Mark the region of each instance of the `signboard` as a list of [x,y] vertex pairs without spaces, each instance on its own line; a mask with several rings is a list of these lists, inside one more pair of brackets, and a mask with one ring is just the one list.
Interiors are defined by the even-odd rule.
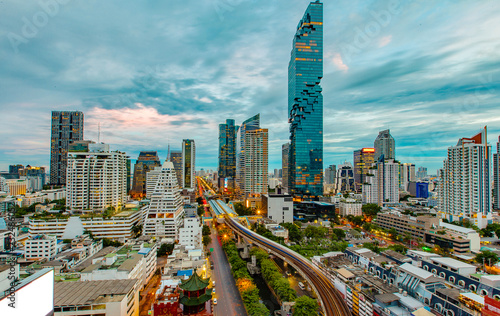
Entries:
[[213,252],[214,249],[212,248],[210,248],[210,252]]

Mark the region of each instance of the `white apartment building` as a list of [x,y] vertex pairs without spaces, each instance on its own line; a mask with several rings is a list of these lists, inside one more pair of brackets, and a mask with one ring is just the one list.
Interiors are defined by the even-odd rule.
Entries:
[[109,150],[109,145],[105,144],[91,144],[88,144],[88,152],[68,152],[67,167],[67,184],[66,188],[67,192],[67,208],[73,210],[103,210],[111,206],[117,208],[121,206],[126,202],[127,194],[127,157],[125,153]]
[[342,200],[339,204],[340,216],[345,217],[349,215],[357,216],[361,216],[362,214],[362,204],[361,202],[354,199],[349,198],[347,199]]
[[402,190],[406,191],[410,190],[408,188],[408,184],[411,182],[416,182],[415,164],[411,163],[402,163],[400,166],[400,186]]
[[245,141],[244,182],[245,180],[244,191],[246,197],[252,194],[266,194],[268,191],[268,129],[256,129],[254,130],[249,130],[245,132]]
[[500,210],[500,136],[498,137],[498,141],[496,144],[496,151],[497,151],[493,156],[493,180],[494,186],[493,190],[494,194],[494,209],[496,210]]
[[362,191],[363,203],[374,203],[379,205],[383,205],[383,203],[399,203],[399,163],[392,159],[377,162],[375,167],[370,168],[370,172],[366,177],[366,182],[362,187]]
[[289,223],[293,222],[293,197],[290,195],[266,194],[262,196],[262,207],[268,218],[272,220],[277,223]]
[[481,132],[471,138],[460,138],[456,146],[448,147],[448,154],[441,172],[441,180],[439,186],[439,211],[443,217],[450,221],[460,221],[467,219],[480,228],[484,228],[492,221],[491,206],[491,186],[490,182],[491,156],[491,146],[487,144],[486,133],[486,126]]
[[161,173],[162,167],[160,166],[161,167],[156,167],[148,172],[146,174],[146,198],[150,200],[152,193],[153,193],[158,182],[158,177]]
[[4,177],[0,177],[0,192],[5,193],[3,194],[9,195],[10,193],[9,187],[7,183],[7,181]]
[[182,143],[182,181],[181,188],[192,191],[196,189],[195,161],[196,154],[196,150],[195,141],[191,139],[184,139]]
[[57,237],[53,235],[36,235],[30,237],[25,243],[25,258],[28,260],[36,260],[44,258],[48,259],[49,261],[53,259],[57,253]]
[[202,249],[202,228],[199,219],[195,216],[192,217],[184,218],[184,223],[183,227],[179,229],[179,244],[186,246],[186,249]]
[[29,206],[35,203],[45,203],[47,199],[50,201],[62,199],[66,198],[66,189],[62,189],[50,190],[45,190],[38,192],[32,193],[28,193],[23,196],[17,197],[18,200],[21,200],[21,206]]
[[167,238],[172,242],[178,239],[179,228],[182,224],[182,218],[184,214],[184,208],[180,193],[176,175],[173,163],[169,161],[165,161],[162,166],[161,172],[158,176],[156,185],[154,190],[151,194],[150,203],[147,207],[147,214],[144,221],[143,235]]
[[58,218],[52,217],[40,219],[34,218],[29,218],[29,232],[30,236],[45,234],[54,235],[61,239],[70,238],[83,234],[84,230],[88,230],[97,238],[108,238],[123,241],[133,238],[134,234],[132,230],[133,225],[142,225],[147,206],[140,208],[126,209],[116,214],[110,218],[104,218],[101,216],[84,215],[80,216],[74,216],[66,218]]

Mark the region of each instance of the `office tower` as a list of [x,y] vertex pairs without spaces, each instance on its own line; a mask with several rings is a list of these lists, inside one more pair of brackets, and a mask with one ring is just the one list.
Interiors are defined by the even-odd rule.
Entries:
[[422,180],[426,178],[427,176],[427,168],[425,167],[419,167],[417,172],[416,176],[418,180]]
[[41,186],[43,187],[46,183],[46,178],[45,167],[38,167],[27,165],[27,166],[23,168],[18,170],[19,175],[20,177],[33,178],[39,177],[40,178]]
[[391,134],[389,128],[388,130],[380,131],[379,134],[375,140],[374,143],[375,152],[374,161],[378,161],[383,154],[384,159],[395,159],[395,141]]
[[51,132],[51,146],[50,169],[50,183],[56,185],[66,185],[67,154],[69,145],[70,144],[75,141],[83,140],[84,134],[84,116],[83,112],[77,111],[52,111]]
[[237,180],[237,184],[241,192],[245,192],[245,152],[246,148],[245,144],[246,140],[246,136],[245,136],[248,131],[256,130],[260,128],[260,114],[257,114],[252,117],[244,121],[241,125],[237,130],[236,150],[237,156],[237,166],[236,170]]
[[258,129],[245,132],[245,173],[245,179],[244,192],[246,197],[257,194],[267,194],[268,190],[268,129]]
[[219,124],[219,149],[218,184],[219,188],[226,191],[230,190],[230,191],[234,190],[234,183],[236,176],[236,134],[238,127],[234,125],[235,121],[232,119],[227,119],[225,124]]
[[146,175],[146,197],[147,199],[151,199],[152,193],[154,192],[156,185],[158,181],[158,178],[161,173],[162,167],[160,166],[161,167],[156,167],[148,172]]
[[18,171],[22,169],[25,167],[21,164],[17,164],[19,165],[9,165],[9,173],[17,174],[20,172]]
[[325,169],[325,184],[329,185],[335,183],[336,173],[336,165],[330,165],[329,167]]
[[374,203],[381,206],[385,203],[399,203],[399,162],[392,159],[379,159],[375,166],[371,167],[366,175],[365,181],[362,185],[362,195],[363,203]]
[[415,164],[409,163],[404,163],[400,165],[400,188],[405,191],[408,191],[408,185],[410,182],[414,182],[416,181],[415,168]]
[[349,162],[345,162],[345,163],[338,166],[337,173],[335,179],[335,187],[336,193],[354,192],[355,188],[354,174],[352,166]]
[[135,197],[144,197],[146,193],[146,174],[151,170],[161,165],[158,155],[156,151],[141,151],[134,167],[133,185],[131,195]]
[[110,207],[119,208],[124,206],[127,198],[126,185],[127,177],[126,172],[127,154],[117,151],[110,151],[108,144],[94,144],[90,143],[87,151],[68,152],[67,167],[66,203],[69,210],[104,210]]
[[291,194],[303,198],[312,198],[322,195],[323,190],[323,98],[320,83],[323,76],[323,4],[317,1],[310,3],[303,17],[299,23],[294,37],[288,71],[288,108],[290,128],[289,181]]
[[496,210],[500,210],[500,195],[499,197],[500,191],[500,136],[498,137],[498,141],[496,144],[497,148],[497,152],[493,155],[493,164],[494,190],[493,189],[494,195],[494,209]]
[[184,209],[177,181],[177,177],[175,172],[173,163],[169,161],[165,161],[157,178],[157,182],[151,195],[144,226],[144,235],[159,237],[164,238],[169,238],[171,243],[178,239],[179,227],[181,226],[184,213]]
[[182,163],[182,151],[171,151],[170,156],[170,161],[172,161],[177,178],[177,181],[179,185],[182,183],[182,172],[183,174],[182,168],[183,170]]
[[182,189],[191,190],[195,190],[196,186],[195,183],[196,179],[195,174],[195,158],[196,154],[195,145],[195,141],[191,139],[184,139],[182,145]]
[[288,193],[289,191],[289,179],[290,181],[289,174],[289,154],[290,144],[286,143],[282,145],[282,185],[284,193]]
[[484,228],[490,222],[492,217],[491,210],[490,166],[491,156],[491,145],[487,145],[487,130],[486,126],[482,131],[470,138],[460,138],[456,145],[448,148],[447,159],[444,160],[443,168],[441,174],[439,194],[439,211],[443,213],[445,218],[450,221],[461,221],[466,219],[480,228]]
[[362,189],[362,184],[365,182],[366,174],[369,173],[369,169],[374,165],[375,148],[363,148],[358,150],[354,151],[353,156],[354,168],[355,190],[356,192],[360,193]]
[[129,158],[127,158],[126,165],[126,172],[127,178],[126,185],[126,189],[127,195],[131,189],[132,180],[131,171],[131,159]]

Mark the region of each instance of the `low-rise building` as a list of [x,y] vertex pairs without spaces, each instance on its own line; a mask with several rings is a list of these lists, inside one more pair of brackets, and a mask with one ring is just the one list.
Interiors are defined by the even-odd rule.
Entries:
[[184,222],[183,227],[179,228],[179,244],[185,246],[189,249],[202,249],[202,228],[199,219],[195,216],[189,217],[184,218]]
[[293,222],[293,199],[291,195],[271,194],[263,194],[262,197],[262,207],[264,211],[267,215],[267,217],[278,223],[289,223]]
[[25,258],[28,260],[36,260],[44,258],[51,260],[54,258],[57,253],[57,237],[53,235],[36,235],[30,237],[25,243]]
[[356,216],[361,216],[362,214],[362,204],[361,202],[354,199],[348,198],[347,199],[343,199],[339,204],[340,216],[345,217],[349,215]]

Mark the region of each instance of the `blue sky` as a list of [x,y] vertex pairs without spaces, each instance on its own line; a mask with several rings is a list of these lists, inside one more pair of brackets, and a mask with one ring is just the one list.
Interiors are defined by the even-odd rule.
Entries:
[[[140,150],[158,150],[162,160],[166,157],[168,142],[174,150],[179,148],[183,138],[194,138],[197,146],[197,167],[216,169],[217,165],[218,124],[231,117],[238,123],[257,113],[261,113],[261,125],[270,131],[270,169],[281,167],[281,145],[288,140],[287,107],[287,70],[293,33],[309,2],[301,0],[238,0],[134,1],[52,0],[31,1],[3,0],[0,6],[0,171],[15,163],[49,166],[50,110],[82,110],[85,114],[85,138],[97,140],[97,123],[101,122],[101,140],[135,158]],[[337,0],[324,2],[324,77],[322,82],[324,99],[324,166],[352,160],[352,150],[372,146],[379,130],[390,128],[396,143],[397,160],[428,167],[431,174],[441,167],[448,146],[454,145],[459,138],[471,136],[487,124],[490,143],[495,143],[500,132],[500,18],[500,1],[370,1]]]

